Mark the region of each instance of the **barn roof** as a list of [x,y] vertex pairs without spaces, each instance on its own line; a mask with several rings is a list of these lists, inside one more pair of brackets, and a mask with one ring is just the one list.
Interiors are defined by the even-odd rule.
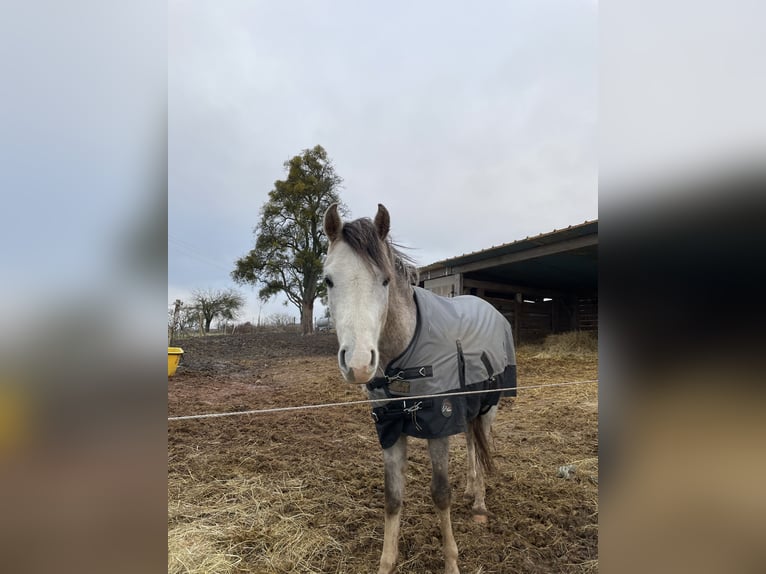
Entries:
[[484,281],[519,285],[562,292],[597,292],[598,278],[597,268],[598,258],[598,220],[592,220],[562,229],[529,237],[486,249],[435,262],[419,268],[421,281],[442,276],[461,273],[465,276]]

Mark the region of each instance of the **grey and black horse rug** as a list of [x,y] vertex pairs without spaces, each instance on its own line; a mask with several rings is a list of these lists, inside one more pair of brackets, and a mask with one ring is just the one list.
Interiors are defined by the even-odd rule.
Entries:
[[[375,378],[366,385],[371,399],[404,398],[373,406],[372,412],[381,445],[384,449],[392,446],[402,433],[419,438],[436,438],[465,432],[467,422],[484,413],[499,402],[500,396],[516,396],[516,359],[511,329],[507,320],[489,303],[475,296],[442,297],[422,288],[414,287],[414,296],[417,308],[417,323],[414,336],[405,351],[385,367],[384,376]],[[462,391],[491,391],[469,395],[449,396]],[[421,395],[440,395],[429,399],[406,399]]]

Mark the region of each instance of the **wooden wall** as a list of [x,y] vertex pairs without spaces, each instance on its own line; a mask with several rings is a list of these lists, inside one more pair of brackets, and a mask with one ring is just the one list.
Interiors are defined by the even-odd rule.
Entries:
[[568,302],[563,298],[555,298],[548,300],[535,300],[522,298],[521,302],[515,299],[488,297],[484,298],[493,304],[506,318],[513,327],[515,342],[539,342],[550,334],[576,330],[598,331],[598,315],[597,296],[581,297],[572,296]]

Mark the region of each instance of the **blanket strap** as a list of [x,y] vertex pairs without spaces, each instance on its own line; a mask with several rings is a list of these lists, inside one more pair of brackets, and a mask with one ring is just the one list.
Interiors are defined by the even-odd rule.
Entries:
[[466,385],[465,364],[465,358],[463,352],[461,340],[457,338],[456,343],[457,352],[458,368],[458,373],[460,385],[460,389],[465,389]]
[[396,370],[392,370],[387,376],[373,378],[366,386],[371,391],[388,385],[393,382],[403,380],[410,380],[433,377],[433,368],[430,364],[426,366],[416,367]]
[[373,408],[371,414],[373,419],[376,423],[401,417],[405,415],[411,415],[414,423],[418,426],[416,418],[417,411],[430,408],[433,404],[433,400],[420,400],[416,402],[409,401],[403,398],[400,405],[392,403],[378,407]]

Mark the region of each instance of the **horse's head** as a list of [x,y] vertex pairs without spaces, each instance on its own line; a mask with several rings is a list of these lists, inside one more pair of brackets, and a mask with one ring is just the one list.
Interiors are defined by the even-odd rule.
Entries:
[[366,218],[344,223],[338,214],[337,205],[333,204],[327,211],[324,218],[324,230],[330,242],[324,268],[329,308],[334,321],[340,347],[338,357],[341,372],[348,382],[366,383],[373,377],[378,367],[379,357],[378,342],[388,314],[389,284],[394,279],[394,267],[387,241],[390,225],[389,212],[380,203],[374,221]]

